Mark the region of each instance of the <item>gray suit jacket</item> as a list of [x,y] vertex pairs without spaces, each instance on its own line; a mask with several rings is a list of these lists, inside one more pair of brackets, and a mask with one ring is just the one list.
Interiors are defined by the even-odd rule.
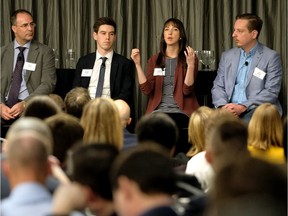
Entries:
[[[36,63],[36,67],[35,71],[26,70],[26,75],[25,79],[28,91],[30,95],[25,99],[25,101],[33,96],[41,94],[49,94],[53,92],[56,84],[57,76],[56,77],[55,60],[53,50],[47,46],[36,41],[32,41],[29,50],[28,56],[26,61],[32,63]],[[14,41],[9,44],[1,48],[1,102],[5,102],[5,97],[8,93],[13,73],[14,46]]]
[[[257,106],[263,103],[270,103],[275,104],[278,108],[279,111],[282,115],[282,109],[280,104],[278,100],[278,96],[281,88],[282,74],[282,69],[280,55],[262,44],[258,43],[258,48],[251,64],[250,70],[247,75],[247,79],[246,90],[247,101],[242,104],[248,108],[253,105]],[[218,107],[226,104],[230,102],[232,95],[237,75],[237,70],[240,57],[240,48],[234,48],[226,51],[222,54],[217,73],[217,75],[214,81],[212,91],[212,98],[214,106]],[[253,74],[256,67],[265,72],[266,74],[262,80]]]

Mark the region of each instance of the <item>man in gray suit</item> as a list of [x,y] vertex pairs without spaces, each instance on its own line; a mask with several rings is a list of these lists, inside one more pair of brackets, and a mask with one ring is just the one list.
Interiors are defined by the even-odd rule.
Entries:
[[262,21],[257,15],[251,14],[243,14],[237,16],[234,26],[233,38],[238,47],[229,50],[223,53],[220,61],[218,70],[212,90],[212,100],[216,108],[223,108],[238,116],[248,123],[256,107],[263,103],[268,102],[276,105],[280,113],[282,114],[282,109],[278,100],[278,96],[281,87],[282,73],[282,68],[279,54],[258,42],[258,38],[262,27]]
[[[33,40],[35,31],[36,24],[34,23],[33,18],[30,12],[22,9],[21,9],[14,12],[11,17],[12,31],[14,32],[15,40],[9,44],[1,48],[1,89],[0,108],[1,120],[7,121],[16,119],[24,110],[26,101],[35,95],[52,93],[55,87],[57,77],[56,76],[55,63],[53,50],[47,46]],[[9,95],[13,91],[11,87],[13,79],[16,79],[15,68],[21,70],[22,67],[22,80],[21,78],[21,74],[18,75],[21,83],[19,92],[16,90],[16,103],[8,103]],[[17,65],[18,54],[22,52],[23,48],[24,64],[19,68]]]

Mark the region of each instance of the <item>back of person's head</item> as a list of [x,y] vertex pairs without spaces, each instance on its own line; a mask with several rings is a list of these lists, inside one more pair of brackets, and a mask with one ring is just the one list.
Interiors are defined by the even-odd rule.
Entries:
[[57,105],[55,101],[47,95],[37,95],[30,99],[27,103],[27,105],[22,115],[23,116],[28,117],[28,116],[32,117],[36,117],[42,119],[42,120],[56,114],[61,112],[61,108]]
[[[24,133],[29,132],[31,131],[39,134],[52,142],[53,139],[51,131],[47,125],[40,119],[35,117],[21,117],[12,124],[8,131],[6,138],[6,145],[8,145],[9,140],[13,138],[13,137],[17,137],[17,135],[23,132]],[[51,142],[51,145],[47,146],[48,150],[48,153],[50,154],[52,153],[52,149],[53,147]]]
[[48,96],[55,101],[58,106],[59,106],[62,111],[63,111],[67,110],[65,108],[65,104],[63,99],[60,95],[56,94],[49,94]]
[[160,112],[155,112],[155,113],[144,115],[137,123],[135,131],[137,136],[138,142],[151,141],[155,142],[166,148],[169,152],[170,153],[174,153],[171,151],[173,151],[177,142],[178,138],[178,129],[176,124],[172,118],[168,115],[164,113]]
[[247,13],[244,14],[241,14],[236,16],[236,20],[241,19],[248,20],[248,26],[247,26],[249,31],[252,32],[254,30],[256,30],[258,32],[257,39],[259,36],[262,28],[263,22],[261,18],[255,14]]
[[108,143],[116,146],[120,150],[123,146],[123,130],[118,109],[115,104],[113,100],[109,98],[97,98],[92,100],[84,107],[83,114],[81,118],[80,122],[84,130],[84,134],[83,139],[84,143]]
[[81,87],[76,87],[72,89],[66,94],[64,101],[66,110],[67,113],[72,115],[80,119],[81,118],[84,106],[88,103],[91,99],[88,89]]
[[251,158],[244,158],[246,159],[237,160],[225,166],[216,173],[214,185],[211,195],[211,205],[212,212],[217,212],[217,215],[240,215],[263,215],[267,216],[286,215],[287,196],[286,192],[287,184],[287,178],[286,171],[279,166],[259,159]]
[[248,144],[256,148],[263,150],[267,150],[271,146],[282,146],[283,134],[283,123],[280,115],[276,106],[272,104],[268,103],[264,103],[257,107],[253,114],[248,126],[248,134],[249,132]]
[[111,172],[111,178],[112,186],[115,191],[119,188],[119,179],[124,176],[124,177],[137,184],[141,193],[152,196],[156,194],[165,194],[172,195],[175,191],[176,177],[173,169],[171,165],[171,161],[169,157],[164,153],[162,148],[154,145],[150,145],[139,145],[135,147],[123,152],[118,156],[114,162]]
[[112,201],[112,191],[109,178],[110,169],[114,160],[118,154],[118,150],[115,146],[104,144],[94,143],[96,144],[86,145],[82,146],[76,150],[72,155],[72,179],[77,182],[83,185],[88,186],[92,189],[94,193],[106,200]]
[[199,107],[196,111],[194,111],[190,117],[188,131],[188,136],[189,142],[193,145],[187,153],[187,156],[191,157],[200,152],[205,150],[205,130],[207,122],[211,113],[212,113],[212,109],[208,107],[204,106]]
[[114,32],[116,35],[117,27],[115,22],[112,18],[108,17],[102,17],[98,18],[93,26],[94,32],[97,33],[98,33],[98,31],[101,25],[109,25],[114,27]]
[[13,123],[8,132],[7,137],[7,143],[6,156],[11,170],[15,173],[19,171],[23,173],[28,170],[33,170],[35,175],[41,176],[43,181],[48,173],[48,157],[52,152],[52,138],[51,133],[49,129],[44,122],[38,119],[34,118],[26,117],[28,118],[23,117]]
[[234,160],[238,157],[248,157],[249,155],[247,147],[247,143],[248,133],[246,124],[239,119],[226,116],[226,117],[223,116],[216,121],[206,134],[206,159],[210,162],[214,169],[218,169]]
[[68,114],[62,113],[60,113],[45,119],[45,123],[48,125],[51,130],[53,137],[54,142],[53,155],[58,158],[62,165],[65,162],[66,156],[67,151],[77,142],[82,140],[83,138],[84,131],[81,125],[80,124],[79,119]]
[[123,100],[122,99],[118,99],[114,101],[119,111],[120,116],[122,125],[124,128],[128,125],[129,125],[131,121],[130,114],[130,108],[128,104]]

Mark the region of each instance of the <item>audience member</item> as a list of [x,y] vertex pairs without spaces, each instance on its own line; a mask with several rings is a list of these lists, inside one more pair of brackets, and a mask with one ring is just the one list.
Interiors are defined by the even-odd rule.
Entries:
[[114,201],[117,214],[121,216],[146,216],[159,215],[172,216],[177,215],[171,207],[173,203],[172,194],[175,192],[176,180],[175,174],[171,166],[170,159],[162,153],[158,151],[150,149],[142,145],[140,145],[122,152],[116,159],[113,164],[110,178],[112,183]]
[[118,99],[114,101],[119,111],[120,116],[123,129],[123,135],[124,149],[129,148],[137,144],[137,138],[135,134],[134,133],[130,133],[127,129],[127,126],[131,124],[132,119],[130,116],[130,107],[124,100]]
[[84,131],[78,119],[68,114],[63,113],[59,113],[57,114],[52,116],[46,119],[45,118],[45,123],[48,125],[51,130],[53,137],[54,144],[53,149],[53,154],[60,162],[61,166],[65,171],[66,165],[66,158],[68,150],[76,143],[80,141],[82,141],[83,137]]
[[209,181],[213,172],[211,165],[207,161],[205,157],[206,152],[205,149],[205,131],[208,120],[209,122],[209,117],[213,111],[210,107],[201,106],[197,110],[193,112],[190,118],[188,131],[189,135],[189,140],[192,144],[190,151],[186,154],[193,158],[188,161],[185,172],[186,174],[193,175],[200,181],[202,189],[207,192],[209,185],[210,187]]
[[76,87],[72,89],[66,94],[64,101],[66,110],[67,113],[72,115],[80,119],[82,115],[84,106],[91,100],[88,89],[81,87]]
[[[233,160],[227,156],[227,159],[225,154],[231,154],[232,159],[234,154],[238,154],[237,150],[237,145],[229,146],[225,150],[225,146],[231,144],[237,137],[236,133],[238,132],[242,135],[237,125],[243,123],[241,122],[239,123],[240,120],[236,118],[233,114],[224,109],[216,109],[210,114],[205,125],[205,151],[199,153],[191,158],[191,159],[187,164],[186,173],[195,176],[201,184],[203,191],[207,192],[211,189],[214,175],[214,170],[212,168],[217,169],[223,161],[223,163],[229,163],[229,160]],[[223,145],[219,137],[216,141],[216,135],[212,134],[212,131],[219,127],[222,123],[227,121],[231,125],[235,124],[235,126],[231,126],[231,131],[226,131],[231,135],[225,142]],[[218,152],[212,156],[212,152],[211,148],[214,151]],[[247,149],[244,143],[242,147]],[[230,152],[229,148],[232,148],[231,152]],[[245,144],[247,145],[247,140]],[[246,151],[248,155],[248,151],[246,150]],[[213,156],[213,162],[212,158]]]
[[44,185],[47,177],[50,172],[50,165],[48,159],[49,154],[52,153],[52,138],[49,129],[45,130],[47,126],[39,120],[32,118],[22,118],[15,122],[11,127],[7,135],[7,143],[6,160],[3,161],[3,169],[9,181],[12,191],[8,198],[4,199],[1,205],[1,210],[3,215],[24,215],[38,215],[40,216],[47,215],[51,212],[52,206],[52,197],[48,190]]
[[257,107],[249,123],[248,128],[248,148],[252,156],[269,161],[273,163],[280,164],[285,164],[285,159],[284,150],[282,140],[283,142],[283,123],[280,115],[275,105],[268,103],[264,103]]
[[167,155],[171,157],[174,155],[175,146],[177,142],[178,138],[178,129],[175,122],[166,114],[161,112],[156,112],[158,113],[149,114],[142,116],[140,120],[138,122],[136,126],[135,130],[137,137],[138,142],[141,143],[147,141],[151,141],[155,142],[159,144],[166,149],[168,154]]
[[241,120],[235,117],[229,112],[222,110],[226,112],[220,112],[216,114],[212,113],[208,123],[205,131],[206,137],[206,154],[205,156],[207,160],[212,166],[215,171],[219,170],[222,166],[225,166],[238,158],[243,159],[250,156],[247,147],[248,132],[246,124]]
[[188,134],[189,142],[193,145],[187,153],[187,156],[190,158],[199,153],[199,152],[203,152],[205,149],[205,128],[209,117],[212,112],[211,108],[204,106],[202,106],[195,110],[190,117],[188,130]]
[[60,95],[56,94],[49,94],[48,96],[53,99],[60,108],[61,110],[65,112],[66,108],[65,109],[65,104],[63,99]]
[[287,161],[287,152],[288,144],[288,140],[287,136],[288,132],[287,123],[288,125],[288,116],[286,115],[284,119],[284,123],[283,126],[284,124],[283,135],[283,143],[284,153],[286,161]]
[[90,101],[84,108],[82,116],[80,122],[84,130],[83,142],[88,144],[97,142],[98,143],[108,143],[116,146],[119,151],[123,148],[123,130],[118,109],[115,104],[113,100],[109,98],[97,98]]
[[287,175],[285,171],[280,168],[280,167],[262,160],[251,158],[242,159],[238,158],[228,165],[219,170],[216,174],[215,181],[215,185],[212,191],[210,205],[206,214],[208,216],[240,216],[244,215],[263,216],[283,216],[287,215]]
[[121,99],[127,102],[132,110],[134,110],[134,100],[133,93],[134,83],[133,62],[125,57],[113,51],[113,46],[116,39],[116,33],[117,27],[115,22],[112,18],[106,17],[99,17],[96,21],[93,27],[94,30],[93,37],[97,44],[97,51],[80,58],[77,64],[73,86],[74,87],[78,86],[87,88],[92,99],[103,96],[114,99]]
[[118,153],[117,147],[105,144],[93,144],[91,145],[86,145],[82,146],[73,153],[71,158],[72,162],[72,178],[74,182],[68,185],[60,186],[53,198],[53,213],[57,215],[68,215],[74,210],[82,210],[88,212],[92,215],[103,216],[110,216],[115,215],[114,210],[112,191],[110,184],[109,175],[111,166]]
[[22,115],[22,116],[29,117],[35,117],[39,118],[43,120],[49,117],[61,112],[61,109],[56,103],[53,99],[46,95],[38,95],[29,100],[27,104],[26,108]]
[[282,109],[278,99],[278,95],[281,89],[282,73],[281,59],[279,54],[258,42],[258,38],[261,30],[263,21],[256,15],[252,14],[242,14],[237,16],[234,25],[234,31],[232,35],[237,45],[237,48],[230,49],[222,54],[217,73],[212,90],[212,97],[213,103],[216,107],[225,109],[248,122],[250,119],[256,107],[263,103],[272,103],[276,105],[280,113],[282,113]]

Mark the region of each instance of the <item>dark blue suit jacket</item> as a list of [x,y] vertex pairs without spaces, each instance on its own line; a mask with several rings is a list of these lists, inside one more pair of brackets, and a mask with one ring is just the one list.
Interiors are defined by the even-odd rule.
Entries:
[[[134,88],[134,81],[135,83],[134,73],[133,62],[125,57],[114,52],[112,59],[111,67],[110,80],[110,86],[111,98],[115,100],[116,99],[122,99],[127,102],[132,110],[134,110],[134,94],[133,96]],[[96,53],[94,52],[80,58],[78,61],[76,68],[75,75],[73,83],[73,87],[81,86],[80,87],[88,88],[90,81],[90,77],[81,77],[82,69],[93,69],[94,64],[96,59]]]

